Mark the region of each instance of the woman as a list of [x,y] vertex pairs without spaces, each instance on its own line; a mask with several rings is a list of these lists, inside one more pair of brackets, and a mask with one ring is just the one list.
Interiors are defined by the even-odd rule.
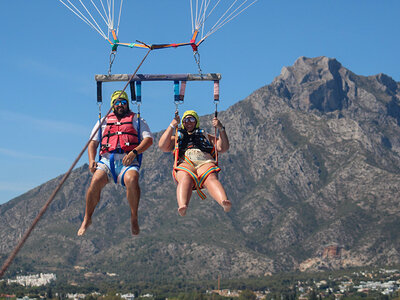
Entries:
[[192,193],[192,189],[196,189],[200,197],[204,199],[205,195],[201,191],[202,186],[206,188],[211,196],[223,207],[225,212],[230,211],[231,203],[227,198],[225,191],[218,179],[217,174],[220,170],[213,156],[215,148],[220,153],[226,152],[229,148],[229,141],[225,129],[216,117],[212,121],[212,125],[219,129],[219,138],[209,134],[204,133],[200,128],[200,124],[198,115],[194,110],[189,110],[183,114],[181,126],[176,137],[173,135],[180,122],[180,118],[177,114],[159,140],[159,148],[165,152],[172,152],[176,147],[175,154],[174,177],[177,182],[177,192],[178,212],[181,216],[185,216]]

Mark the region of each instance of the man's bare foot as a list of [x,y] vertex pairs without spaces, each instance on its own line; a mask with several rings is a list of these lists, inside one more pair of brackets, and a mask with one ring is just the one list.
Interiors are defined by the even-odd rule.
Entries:
[[136,216],[136,218],[133,218],[131,215],[131,229],[132,235],[138,235],[140,233],[140,229],[138,224],[138,220]]
[[82,236],[90,225],[91,225],[92,222],[91,219],[87,219],[85,218],[81,225],[81,226],[78,231],[77,234],[78,236]]
[[223,200],[222,203],[223,208],[225,212],[229,212],[231,209],[231,202],[228,200]]
[[180,216],[184,216],[186,215],[187,205],[183,205],[185,206],[182,206],[178,208],[178,212]]

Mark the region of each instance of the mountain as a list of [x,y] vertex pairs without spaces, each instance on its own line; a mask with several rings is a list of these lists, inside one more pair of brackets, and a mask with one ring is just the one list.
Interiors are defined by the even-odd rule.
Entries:
[[[257,90],[219,115],[227,130],[231,146],[229,152],[220,156],[220,178],[233,204],[232,212],[226,214],[212,199],[201,200],[194,194],[186,218],[178,217],[174,183],[171,177],[172,155],[160,151],[156,145],[161,133],[156,133],[154,146],[146,152],[141,173],[142,194],[139,213],[141,232],[138,237],[131,237],[128,206],[123,188],[110,184],[104,189],[101,200],[95,212],[92,225],[83,237],[75,236],[84,214],[85,195],[91,176],[86,165],[75,169],[17,257],[8,274],[21,270],[41,272],[52,271],[72,282],[83,276],[89,280],[172,280],[176,278],[216,278],[219,274],[224,278],[262,276],[283,271],[336,269],[357,266],[391,265],[400,263],[400,208],[398,204],[400,185],[400,85],[387,75],[360,76],[343,67],[337,60],[325,57],[308,58],[300,57],[293,66],[285,67],[272,83]],[[0,206],[0,254],[3,261],[16,244],[20,236],[29,226],[62,177],[58,177]],[[201,124],[209,124],[213,115],[201,116]]]

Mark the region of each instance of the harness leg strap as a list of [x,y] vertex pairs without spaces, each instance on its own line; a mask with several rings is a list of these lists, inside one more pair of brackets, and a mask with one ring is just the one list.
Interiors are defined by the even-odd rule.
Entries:
[[213,173],[217,173],[221,171],[221,169],[217,166],[212,166],[208,168],[203,174],[199,176],[199,188],[203,188],[205,180],[207,179],[209,175]]
[[201,191],[199,183],[199,180],[195,174],[190,170],[184,167],[178,166],[174,168],[174,170],[173,175],[175,180],[177,181],[176,175],[176,171],[183,171],[190,175],[194,182],[194,186],[199,197],[204,200],[205,199],[207,198],[205,194]]
[[112,152],[109,159],[110,161],[110,169],[112,170],[110,170],[113,177],[115,183],[117,183],[117,178],[118,178],[115,171],[114,152],[113,154]]
[[[124,179],[124,177],[127,171],[131,170],[134,165],[132,165],[127,167],[126,167],[124,171],[121,176],[121,182],[120,182],[122,186],[125,186]],[[139,168],[140,170],[140,167]]]

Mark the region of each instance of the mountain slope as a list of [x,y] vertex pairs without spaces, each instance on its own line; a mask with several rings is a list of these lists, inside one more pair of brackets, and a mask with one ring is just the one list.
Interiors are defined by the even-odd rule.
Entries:
[[[79,238],[75,235],[83,216],[85,192],[90,181],[90,174],[85,165],[75,170],[28,241],[10,271],[18,269],[43,271],[56,270],[69,276],[69,281],[91,271],[97,280],[107,272],[117,273],[119,280],[168,280],[175,277],[188,278],[205,278],[219,274],[226,278],[261,275],[282,271],[328,269],[353,266],[394,264],[400,262],[400,210],[397,197],[400,187],[400,127],[399,84],[384,74],[366,77],[353,74],[334,59],[325,57],[309,58],[301,57],[292,66],[283,68],[281,73],[271,84],[261,88],[219,115],[227,130],[231,145],[229,152],[220,156],[222,170],[220,177],[233,203],[232,211],[227,215],[212,199],[202,201],[194,194],[186,218],[179,217],[176,210],[175,187],[171,178],[172,155],[161,152],[155,145],[145,155],[141,176],[142,197],[140,205],[139,220],[142,232],[138,237],[132,238],[129,231],[129,212],[123,188],[110,184],[106,187],[93,218],[93,224],[84,237]],[[2,241],[0,252],[3,258],[11,251],[21,233],[25,231],[60,179],[56,178],[1,206],[0,211],[0,237]],[[211,122],[212,115],[200,117],[203,125]],[[161,134],[156,133],[156,143]]]

